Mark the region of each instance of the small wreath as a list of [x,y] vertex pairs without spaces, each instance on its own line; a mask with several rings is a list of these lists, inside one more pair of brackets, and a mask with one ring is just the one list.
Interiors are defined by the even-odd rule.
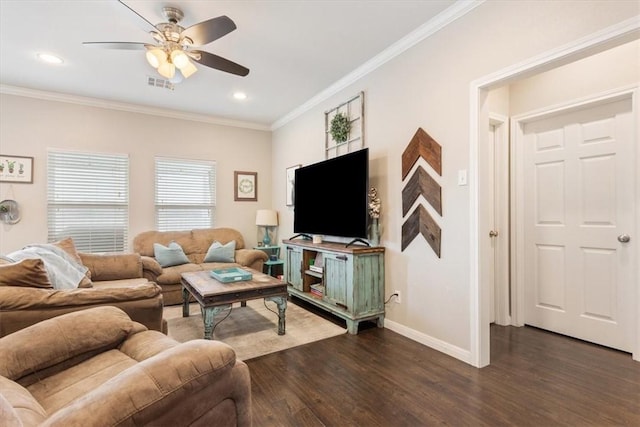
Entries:
[[335,115],[331,121],[330,126],[330,133],[334,141],[338,143],[342,143],[347,141],[350,132],[351,124],[349,118],[344,114],[339,112]]

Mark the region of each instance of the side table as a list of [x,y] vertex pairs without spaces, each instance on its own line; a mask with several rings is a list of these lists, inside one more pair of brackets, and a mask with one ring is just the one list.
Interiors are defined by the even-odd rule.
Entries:
[[265,252],[269,256],[268,260],[263,263],[266,268],[266,273],[271,276],[276,277],[274,274],[274,266],[284,266],[284,261],[279,258],[280,250],[280,246],[274,245],[269,246],[255,246],[254,249],[261,250]]

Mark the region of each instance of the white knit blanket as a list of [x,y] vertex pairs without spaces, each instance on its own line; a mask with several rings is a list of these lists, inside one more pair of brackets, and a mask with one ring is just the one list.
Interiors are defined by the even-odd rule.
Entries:
[[52,284],[55,289],[72,289],[77,288],[79,283],[84,277],[88,269],[76,261],[63,250],[56,246],[49,244],[34,244],[17,251],[8,254],[7,257],[15,261],[20,261],[24,259],[42,259],[44,263],[47,273]]

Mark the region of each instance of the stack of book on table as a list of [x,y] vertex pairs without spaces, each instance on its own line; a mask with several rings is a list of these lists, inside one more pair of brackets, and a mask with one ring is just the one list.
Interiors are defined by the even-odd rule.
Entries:
[[318,253],[312,264],[309,267],[310,270],[319,273],[323,273],[323,260],[322,253]]
[[321,298],[323,297],[324,293],[324,287],[321,283],[317,283],[310,286],[310,293],[314,296]]

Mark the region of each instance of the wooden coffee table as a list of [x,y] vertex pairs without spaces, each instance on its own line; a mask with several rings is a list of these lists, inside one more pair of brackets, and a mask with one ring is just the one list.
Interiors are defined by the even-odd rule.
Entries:
[[240,302],[244,305],[247,300],[263,298],[268,301],[274,301],[278,308],[278,335],[285,335],[285,314],[287,303],[287,284],[273,277],[243,266],[243,269],[252,272],[252,280],[223,283],[211,277],[210,270],[182,273],[183,317],[189,317],[189,300],[191,294],[201,306],[204,324],[204,339],[213,339],[214,318],[217,313],[230,309],[233,303]]

